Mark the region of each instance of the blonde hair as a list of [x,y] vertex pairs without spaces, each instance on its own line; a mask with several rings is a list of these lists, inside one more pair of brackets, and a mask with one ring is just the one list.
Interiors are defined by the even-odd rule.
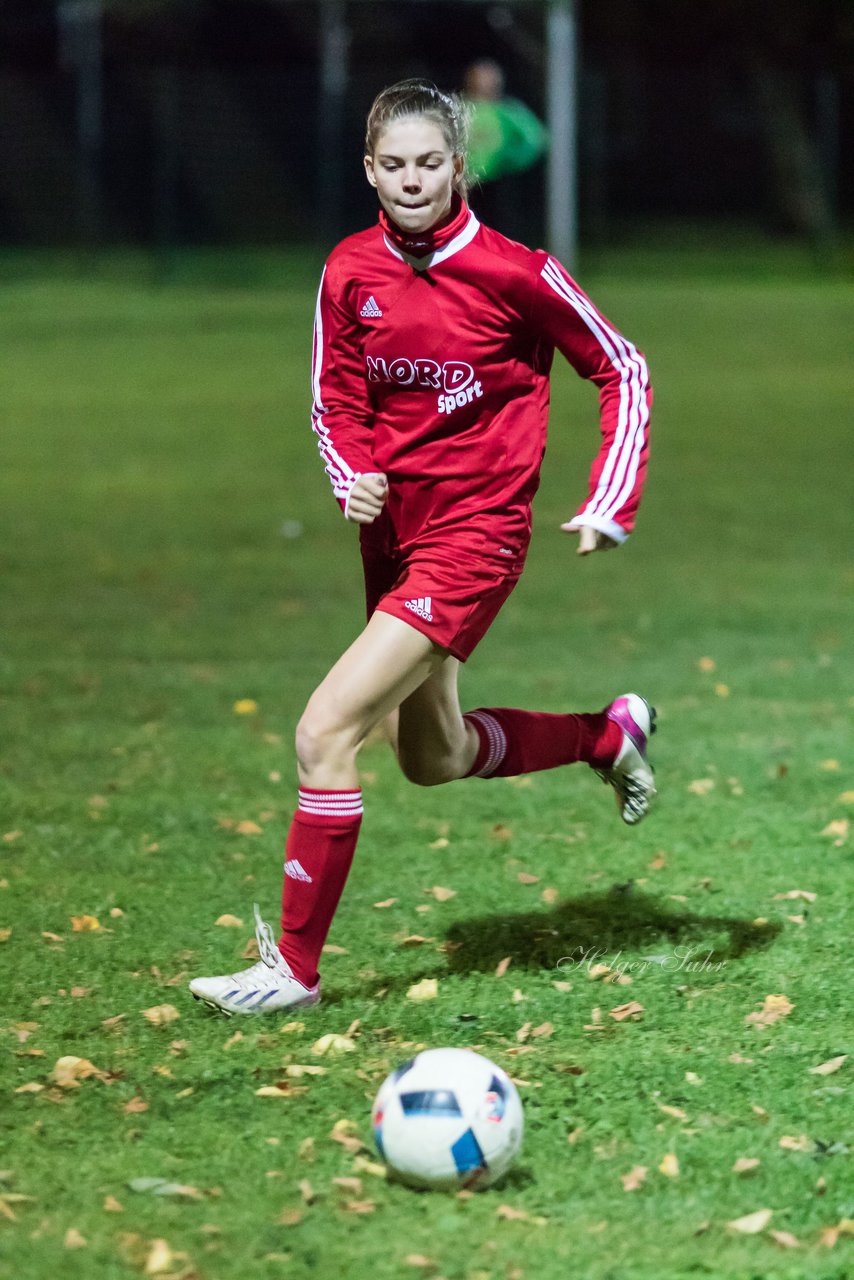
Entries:
[[466,171],[470,110],[460,95],[442,92],[432,81],[418,78],[410,78],[396,83],[382,90],[374,100],[367,117],[365,154],[373,157],[381,134],[393,123],[404,118],[426,118],[438,126],[453,156],[461,156],[465,162],[461,173],[454,181],[454,187],[464,198],[467,194],[468,184]]

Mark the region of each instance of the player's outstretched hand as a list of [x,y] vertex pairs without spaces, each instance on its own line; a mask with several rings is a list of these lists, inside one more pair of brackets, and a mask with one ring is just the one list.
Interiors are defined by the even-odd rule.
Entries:
[[618,545],[616,541],[605,534],[589,526],[584,525],[579,527],[566,523],[561,525],[561,529],[566,532],[579,535],[579,543],[576,554],[584,556],[596,551],[602,551],[610,549]]
[[346,508],[346,519],[357,523],[368,525],[373,523],[381,512],[388,496],[388,482],[384,473],[363,473],[355,482],[350,492]]

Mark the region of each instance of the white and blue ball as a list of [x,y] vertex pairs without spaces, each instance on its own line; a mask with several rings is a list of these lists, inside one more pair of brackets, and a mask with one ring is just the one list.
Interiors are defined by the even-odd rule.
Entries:
[[377,1149],[395,1176],[409,1186],[425,1189],[483,1188],[494,1183],[508,1170],[521,1145],[524,1125],[522,1105],[516,1088],[503,1070],[477,1052],[459,1048],[438,1048],[421,1052],[391,1073],[380,1087],[373,1106],[372,1119]]

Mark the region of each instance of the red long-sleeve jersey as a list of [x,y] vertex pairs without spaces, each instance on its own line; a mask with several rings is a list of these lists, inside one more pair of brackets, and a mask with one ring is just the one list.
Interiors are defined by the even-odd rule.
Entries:
[[651,393],[644,356],[603,317],[561,265],[543,251],[533,251],[484,226],[471,212],[462,230],[445,246],[423,260],[405,257],[378,225],[344,239],[331,254],[323,273],[317,301],[313,354],[314,430],[336,496],[345,512],[350,489],[362,472],[386,472],[390,484],[389,507],[403,544],[444,520],[482,519],[485,512],[529,514],[546,442],[550,368],[556,347],[581,376],[598,385],[601,446],[591,468],[589,493],[571,523],[591,526],[622,542],[632,529],[646,471]]

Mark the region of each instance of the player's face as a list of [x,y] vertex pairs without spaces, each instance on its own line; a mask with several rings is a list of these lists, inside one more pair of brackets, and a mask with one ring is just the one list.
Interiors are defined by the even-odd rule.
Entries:
[[438,125],[424,117],[410,117],[392,123],[379,137],[374,155],[365,157],[365,167],[368,180],[377,190],[380,201],[387,214],[406,232],[419,233],[427,230],[446,215],[450,207],[455,177],[462,173],[463,158],[453,156]]

